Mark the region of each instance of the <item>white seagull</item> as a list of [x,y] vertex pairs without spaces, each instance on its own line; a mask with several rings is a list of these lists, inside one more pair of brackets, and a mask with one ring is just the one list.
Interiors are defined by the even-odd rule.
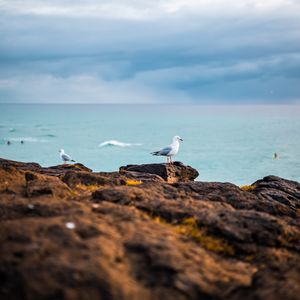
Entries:
[[164,148],[158,151],[150,153],[153,155],[160,156],[167,156],[167,163],[172,163],[172,157],[178,153],[180,144],[181,143],[179,142],[184,140],[179,136],[174,136],[173,139],[173,141],[171,145]]
[[60,149],[59,152],[61,159],[63,160],[64,164],[69,161],[74,162],[75,162],[69,155],[64,152],[64,149]]

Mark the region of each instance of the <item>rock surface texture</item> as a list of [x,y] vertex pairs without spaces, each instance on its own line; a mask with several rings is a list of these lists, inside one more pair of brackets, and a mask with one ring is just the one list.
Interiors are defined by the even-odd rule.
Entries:
[[129,173],[140,174],[142,173],[147,174],[153,174],[159,176],[169,183],[181,182],[185,182],[192,181],[198,177],[199,175],[198,171],[192,167],[183,165],[181,162],[177,161],[171,164],[166,163],[164,164],[157,164],[159,163],[154,164],[132,165],[128,165],[120,168],[120,173],[127,174],[125,173],[131,174]]
[[122,167],[119,172],[107,173],[103,172],[95,173],[81,164],[44,168],[34,163],[21,163],[0,159],[0,299],[53,299],[57,300],[102,299],[146,300],[151,299],[235,299],[259,299],[286,300],[299,299],[300,291],[300,184],[274,176],[266,177],[249,186],[241,188],[229,183],[212,183],[191,181],[198,176],[197,170],[177,162],[172,167],[161,164]]

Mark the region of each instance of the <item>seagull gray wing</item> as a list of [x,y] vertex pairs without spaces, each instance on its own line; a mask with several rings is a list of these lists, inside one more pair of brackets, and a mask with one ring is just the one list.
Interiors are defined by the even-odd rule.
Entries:
[[62,159],[65,161],[70,161],[71,159],[71,157],[70,156],[66,154],[62,154]]
[[171,152],[172,148],[171,146],[168,146],[164,148],[157,152],[159,152],[159,156],[160,155],[166,156]]

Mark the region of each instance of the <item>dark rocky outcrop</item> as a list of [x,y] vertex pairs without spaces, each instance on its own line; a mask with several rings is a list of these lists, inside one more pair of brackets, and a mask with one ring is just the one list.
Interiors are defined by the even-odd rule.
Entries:
[[92,170],[79,163],[73,164],[65,164],[46,168],[42,167],[37,163],[30,163],[18,162],[4,159],[0,158],[0,168],[15,168],[19,170],[31,171],[51,176],[58,176],[64,174],[68,171],[79,171],[92,172]]
[[21,163],[0,159],[0,299],[153,299],[230,299],[234,300],[271,299],[298,299],[300,292],[299,280],[300,276],[300,184],[274,176],[269,176],[243,188],[229,183],[191,181],[198,175],[193,169],[176,162],[173,166],[158,164],[122,167],[119,172],[94,172],[80,164],[44,168],[34,163]]
[[296,213],[296,211],[300,209],[300,188],[299,183],[293,181],[287,180],[274,176],[268,176],[260,180],[256,181],[253,185],[256,189],[253,189],[254,194],[258,196],[262,201],[266,200],[267,201],[272,201],[272,203],[276,202],[285,206],[289,208]]
[[152,164],[134,165],[130,165],[124,166],[120,168],[120,173],[128,173],[133,172],[135,173],[154,174],[159,176],[169,183],[181,182],[185,182],[192,181],[197,178],[199,174],[197,170],[189,166],[186,166],[181,163],[177,161],[171,164],[166,163],[164,164]]

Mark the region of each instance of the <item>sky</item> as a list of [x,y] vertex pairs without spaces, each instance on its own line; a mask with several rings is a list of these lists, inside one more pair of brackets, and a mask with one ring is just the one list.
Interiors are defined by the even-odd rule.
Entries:
[[300,0],[109,0],[0,0],[0,103],[206,103],[249,103],[279,104],[300,103]]

